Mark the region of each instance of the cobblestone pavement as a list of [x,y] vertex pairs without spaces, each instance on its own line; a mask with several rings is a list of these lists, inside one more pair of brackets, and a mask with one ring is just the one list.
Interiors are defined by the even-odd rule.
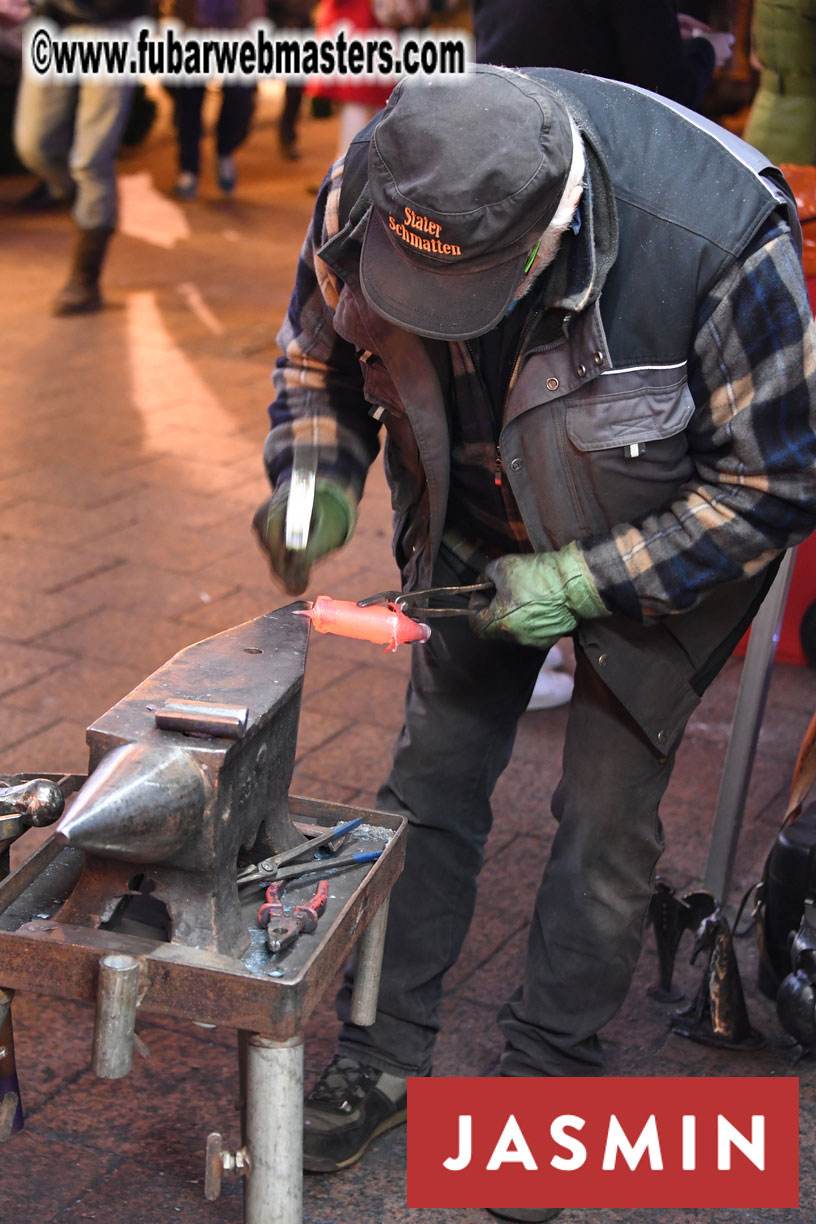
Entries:
[[[289,601],[271,583],[249,530],[250,513],[266,492],[260,457],[275,342],[313,195],[333,151],[335,125],[305,117],[302,127],[303,158],[293,165],[279,159],[274,124],[277,95],[269,94],[241,159],[237,195],[224,200],[206,175],[200,199],[180,207],[172,198],[173,150],[165,113],[143,147],[121,159],[122,221],[105,274],[108,310],[86,319],[53,319],[48,304],[65,275],[72,226],[65,215],[22,215],[14,204],[31,182],[23,177],[0,180],[0,306],[4,358],[0,366],[0,558],[5,590],[0,605],[0,770],[85,770],[84,727],[180,647]],[[28,1224],[206,1222],[229,1224],[242,1218],[240,1188],[230,1183],[214,1205],[203,1199],[203,1148],[207,1131],[218,1129],[237,1146],[235,1035],[149,1017],[138,1024],[149,1054],[124,1081],[102,1082],[88,1071],[93,1017],[87,1008],[43,995],[19,995],[14,1003],[18,1061],[27,1116],[25,1129],[1,1150],[0,1219]],[[546,799],[558,776],[564,709],[524,715],[513,761],[496,790],[496,815],[472,934],[448,984],[435,1073],[478,1076],[491,1067],[500,1047],[493,1006],[517,980],[526,918],[552,831]],[[752,1020],[770,1039],[761,1052],[736,1054],[685,1042],[667,1030],[667,1009],[645,993],[658,974],[650,937],[628,1000],[606,1033],[612,1073],[623,1075],[799,1075],[802,1101],[802,1204],[799,1210],[568,1211],[564,1223],[667,1224],[813,1224],[816,1218],[813,1062],[791,1068],[772,1006],[756,992],[753,939],[739,941],[739,956]],[[398,726],[408,651],[384,657],[376,647],[321,637],[310,645],[294,790],[334,801],[370,804]],[[662,812],[669,842],[661,872],[681,891],[701,877],[741,665],[732,659],[692,720]],[[796,753],[816,700],[813,671],[778,664],[756,759],[735,867],[734,897],[756,879],[781,817]],[[339,1175],[306,1177],[305,1218],[315,1224],[487,1221],[482,1210],[408,1210],[405,1205],[405,1135],[397,1130],[376,1143],[363,1163]],[[354,542],[320,569],[311,594],[356,597],[393,585],[387,492],[379,469],[373,472]],[[307,1030],[307,1077],[313,1078],[332,1049],[334,1022],[328,996]],[[676,976],[692,995],[700,978],[683,945]]]

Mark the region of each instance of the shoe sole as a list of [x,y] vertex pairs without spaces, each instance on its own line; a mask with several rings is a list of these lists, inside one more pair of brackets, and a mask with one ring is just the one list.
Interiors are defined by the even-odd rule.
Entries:
[[52,317],[67,317],[90,314],[99,312],[104,309],[104,303],[101,298],[87,303],[62,305],[57,303],[53,304],[51,310]]
[[407,1108],[392,1115],[379,1124],[358,1150],[351,1156],[342,1161],[332,1161],[328,1158],[310,1157],[304,1153],[303,1162],[303,1171],[320,1173],[340,1171],[351,1166],[361,1159],[371,1142],[387,1131],[406,1122],[407,1118]]
[[[496,1218],[508,1221],[515,1221],[521,1224],[525,1221],[537,1224],[550,1220],[561,1214],[564,1208],[538,1209],[520,1209],[516,1210],[509,1208],[505,1209],[487,1208],[488,1212]],[[526,1216],[522,1214],[525,1210],[529,1213]]]

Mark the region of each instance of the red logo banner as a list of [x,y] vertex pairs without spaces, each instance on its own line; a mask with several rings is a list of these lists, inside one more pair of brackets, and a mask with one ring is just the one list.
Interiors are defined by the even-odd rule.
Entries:
[[797,1078],[735,1077],[699,1078],[425,1078],[408,1080],[408,1204],[409,1208],[570,1206],[584,1208],[783,1208],[799,1206],[799,1082]]

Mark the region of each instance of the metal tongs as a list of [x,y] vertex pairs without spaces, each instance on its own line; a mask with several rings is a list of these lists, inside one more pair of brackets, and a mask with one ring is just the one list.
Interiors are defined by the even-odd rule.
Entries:
[[[336,854],[352,831],[364,822],[362,816],[330,829],[295,846],[249,866],[238,872],[237,877],[238,887],[263,883],[276,879],[290,879],[362,861],[374,861],[358,854],[332,858],[316,859],[313,851],[323,848],[328,852]],[[306,861],[296,862],[304,855],[311,855]],[[380,856],[375,852],[374,858]]]
[[419,608],[413,607],[418,600],[462,596],[481,591],[492,592],[496,589],[491,581],[483,581],[467,585],[441,586],[405,593],[395,590],[384,591],[357,601],[357,606],[364,607],[380,604],[392,605],[404,613],[410,607],[412,617],[421,618],[471,614],[471,608],[460,606],[447,606],[432,608],[423,607]]

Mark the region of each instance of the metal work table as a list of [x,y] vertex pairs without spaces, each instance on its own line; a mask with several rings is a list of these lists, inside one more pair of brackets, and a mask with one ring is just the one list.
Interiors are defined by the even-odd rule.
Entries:
[[94,1004],[99,998],[100,964],[119,957],[138,966],[136,1016],[160,1015],[239,1030],[243,1092],[242,1152],[223,1154],[215,1136],[208,1143],[207,1196],[216,1198],[222,1170],[237,1167],[246,1173],[245,1218],[248,1224],[299,1224],[302,1216],[301,1142],[303,1083],[303,1030],[307,1019],[356,943],[359,969],[354,1001],[356,1023],[372,1023],[389,893],[402,867],[405,818],[291,797],[292,820],[327,826],[364,814],[366,823],[355,831],[354,848],[383,849],[379,860],[331,874],[331,860],[286,896],[305,897],[319,873],[330,880],[328,905],[313,935],[302,935],[282,957],[270,957],[255,915],[264,893],[256,888],[243,904],[251,946],[241,959],[115,930],[65,924],[53,918],[78,879],[83,853],[60,845],[53,836],[0,885],[0,962],[4,991],[0,991],[0,1014],[15,989]]

